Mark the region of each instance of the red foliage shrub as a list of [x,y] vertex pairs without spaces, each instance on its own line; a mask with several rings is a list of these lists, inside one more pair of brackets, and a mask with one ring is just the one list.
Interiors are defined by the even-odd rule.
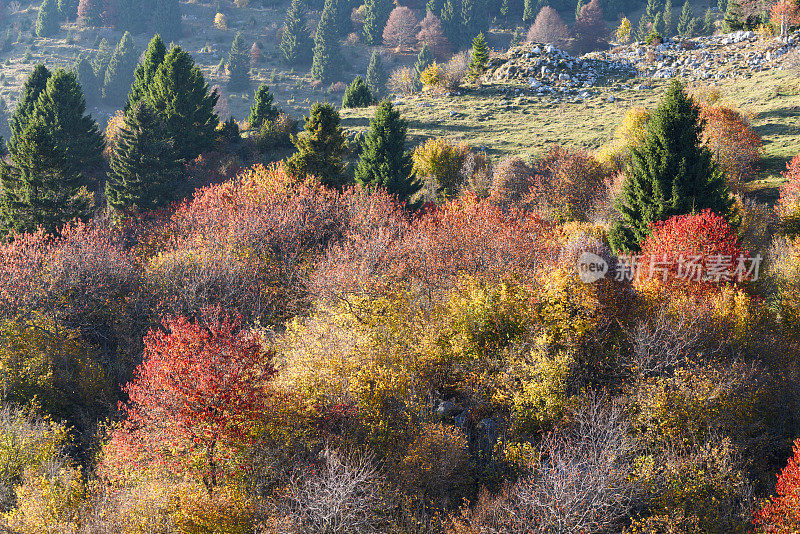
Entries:
[[787,465],[781,472],[776,483],[776,496],[770,498],[755,515],[753,522],[757,527],[757,532],[781,534],[792,534],[800,530],[800,440],[795,440],[793,447],[793,456],[789,458]]
[[800,155],[793,158],[787,165],[785,170],[782,175],[786,182],[781,185],[779,199],[776,206],[778,213],[783,217],[788,217],[797,212],[800,207]]
[[492,184],[491,197],[492,201],[501,206],[506,206],[519,203],[525,196],[534,182],[534,177],[532,169],[519,157],[509,157],[502,161],[494,170]]
[[590,2],[582,6],[575,21],[574,30],[576,34],[576,46],[579,52],[588,52],[599,48],[603,46],[603,41],[606,29],[603,16],[603,12],[599,0],[591,0]]

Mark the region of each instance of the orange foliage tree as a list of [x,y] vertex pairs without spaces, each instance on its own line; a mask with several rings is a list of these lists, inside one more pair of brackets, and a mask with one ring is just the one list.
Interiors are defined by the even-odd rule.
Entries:
[[779,199],[776,205],[776,210],[783,220],[784,230],[789,235],[794,236],[800,234],[800,155],[793,158],[787,165],[786,169],[782,174],[786,182],[781,186]]
[[800,530],[800,440],[795,440],[793,447],[793,456],[789,458],[787,466],[781,471],[776,484],[776,491],[777,495],[770,498],[755,515],[753,522],[757,527],[757,531],[761,533],[782,534],[794,534]]
[[754,177],[763,148],[760,136],[753,130],[745,117],[737,111],[728,107],[703,105],[701,112],[701,120],[705,122],[702,134],[703,141],[715,156],[717,162],[728,177],[728,184],[734,189],[738,189],[741,183]]
[[800,22],[800,10],[797,3],[793,0],[779,0],[770,7],[770,15],[773,22],[781,27],[781,36],[785,38],[789,26],[799,24]]

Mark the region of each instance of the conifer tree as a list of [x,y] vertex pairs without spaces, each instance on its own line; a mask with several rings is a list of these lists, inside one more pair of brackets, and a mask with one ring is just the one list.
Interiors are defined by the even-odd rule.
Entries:
[[84,25],[92,27],[102,25],[103,4],[103,0],[80,0],[77,11],[79,21]]
[[86,101],[90,104],[94,104],[98,102],[100,95],[100,85],[89,60],[85,56],[81,56],[77,62],[74,68],[79,85],[82,87]]
[[40,95],[46,88],[47,82],[51,75],[50,71],[42,64],[37,64],[27,79],[21,91],[21,94],[14,112],[10,120],[10,125],[11,135],[8,142],[10,151],[14,145],[29,121],[29,118]]
[[153,79],[158,68],[163,62],[166,55],[166,48],[160,35],[155,35],[150,42],[142,60],[136,68],[134,75],[134,80],[129,93],[127,102],[124,109],[126,113],[131,109],[147,94],[149,86]]
[[122,30],[129,31],[134,34],[143,33],[147,28],[150,17],[145,16],[145,13],[149,13],[151,9],[150,2],[143,0],[126,0],[118,3],[116,7],[117,11],[117,27]]
[[459,23],[460,19],[456,15],[455,0],[444,0],[439,17],[442,24],[442,27],[447,38],[452,43],[459,44],[464,41],[460,34],[462,28]]
[[120,132],[110,160],[111,169],[106,186],[106,196],[111,207],[119,211],[151,211],[166,207],[181,198],[185,188],[181,183],[182,173],[182,162],[175,151],[174,142],[161,118],[146,104],[139,102],[126,116],[124,125]]
[[179,39],[182,33],[182,15],[180,5],[178,0],[154,0],[153,15],[150,30],[155,34],[161,35],[164,40],[168,42]]
[[661,12],[660,8],[661,4],[659,0],[647,0],[645,8],[645,14],[647,18],[648,22],[653,22],[655,19],[657,13]]
[[469,65],[469,72],[470,76],[473,80],[477,80],[486,70],[489,58],[489,51],[482,32],[473,39],[471,57]]
[[269,87],[265,85],[261,85],[255,93],[255,101],[252,107],[248,122],[251,129],[259,130],[264,123],[273,122],[279,117],[279,110],[273,103],[274,99],[274,95],[269,91]]
[[180,158],[190,161],[203,152],[213,148],[215,133],[219,120],[213,109],[220,95],[211,91],[202,73],[190,55],[179,47],[173,47],[157,70],[148,88],[144,101],[154,109],[165,122],[168,131],[175,141],[175,147]]
[[249,58],[245,41],[241,31],[234,38],[229,55],[228,62],[229,79],[228,84],[228,88],[233,91],[245,90],[250,84],[250,73]]
[[741,30],[744,26],[743,20],[744,16],[740,3],[736,0],[728,0],[727,7],[724,15],[723,24],[723,31],[727,33],[738,30]]
[[402,201],[410,201],[412,196],[420,190],[423,185],[412,175],[412,162],[410,154],[405,151],[407,132],[407,123],[387,99],[378,106],[365,140],[364,149],[356,170],[355,178],[358,183],[366,187],[382,187]]
[[433,63],[433,56],[430,48],[427,43],[423,43],[423,45],[417,57],[414,68],[418,79],[421,74],[427,67]]
[[535,6],[534,0],[523,0],[523,11],[522,18],[523,22],[528,23],[532,22],[534,20],[535,16],[534,10]]
[[693,12],[690,4],[688,0],[686,0],[682,8],[677,27],[678,34],[682,37],[692,37],[686,33],[693,18]]
[[682,84],[675,79],[647,124],[644,141],[631,149],[631,163],[616,204],[623,220],[612,229],[609,237],[612,245],[619,250],[638,250],[639,245],[649,233],[650,223],[667,219],[676,215],[695,213],[708,209],[722,216],[729,215],[732,203],[722,174],[716,166],[711,153],[702,144],[699,108],[686,93]]
[[347,152],[345,134],[343,129],[340,125],[340,115],[331,104],[318,102],[311,106],[310,114],[305,119],[304,131],[292,139],[296,152],[286,162],[287,171],[299,177],[315,176],[321,183],[329,187],[340,188],[344,186],[347,180],[343,160]]
[[393,8],[393,4],[391,0],[366,0],[365,5],[363,34],[365,43],[369,45],[377,45],[381,43],[383,30]]
[[672,19],[672,11],[673,9],[672,0],[665,0],[662,18],[663,24],[663,34],[664,38],[668,38],[674,35]]
[[355,78],[347,88],[343,97],[342,108],[352,108],[367,107],[373,104],[374,100],[371,93],[364,80],[361,76],[356,76]]
[[314,79],[325,82],[331,79],[334,67],[339,58],[338,40],[337,42],[338,31],[335,27],[336,10],[337,0],[326,0],[314,40],[314,47],[311,74]]
[[74,20],[77,18],[77,14],[79,1],[77,0],[58,0],[58,7],[60,18],[63,20]]
[[387,78],[386,73],[383,67],[381,58],[376,49],[372,54],[366,73],[366,82],[371,94],[375,97],[382,95],[385,89]]
[[114,50],[110,45],[106,38],[102,38],[98,46],[98,50],[95,55],[92,61],[92,66],[101,89],[105,79],[105,73],[109,63],[113,55]]
[[311,44],[309,37],[306,31],[304,19],[305,15],[305,7],[302,0],[292,0],[285,19],[280,47],[283,60],[287,63],[292,65],[296,63],[305,61],[308,57]]
[[710,6],[706,11],[704,18],[703,31],[705,35],[713,35],[715,28],[714,20]]
[[59,69],[48,78],[45,89],[41,92],[22,129],[17,135],[10,153],[10,161],[2,163],[0,171],[0,215],[5,230],[34,230],[38,225],[51,232],[75,217],[85,218],[90,215],[93,197],[89,189],[93,184],[92,173],[102,161],[103,139],[93,119],[86,115],[83,95],[74,73]]
[[124,102],[133,81],[139,53],[136,49],[134,41],[130,33],[126,31],[117,46],[106,69],[102,92],[102,96],[105,101],[115,106]]
[[647,18],[646,14],[642,14],[640,18],[636,30],[635,35],[636,41],[644,41],[649,32],[649,28],[648,27],[650,22]]
[[[10,139],[11,133],[9,124],[10,120],[10,115],[8,106],[4,98],[0,97],[0,136],[5,140]],[[0,148],[5,154],[5,142],[0,143]]]
[[60,26],[59,21],[60,17],[56,0],[43,0],[37,18],[35,30],[38,37],[50,37],[58,33]]
[[475,0],[461,0],[461,31],[459,32],[460,38],[460,42],[463,43],[465,38],[469,35],[475,35],[475,31],[479,24],[476,18]]
[[574,17],[577,22],[578,18],[579,20],[580,12],[584,4],[584,0],[578,0],[576,6],[575,11],[575,15]]

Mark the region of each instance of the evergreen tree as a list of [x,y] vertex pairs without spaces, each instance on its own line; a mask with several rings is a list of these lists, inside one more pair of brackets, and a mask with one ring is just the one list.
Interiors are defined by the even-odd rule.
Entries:
[[661,5],[659,0],[647,0],[645,8],[645,14],[647,18],[648,22],[653,22],[655,19],[657,13],[661,12]]
[[364,149],[356,170],[355,178],[358,183],[366,187],[382,187],[402,201],[410,201],[412,196],[420,190],[423,185],[412,175],[412,163],[410,154],[405,151],[407,132],[407,124],[389,101],[385,100],[378,106],[364,143]]
[[52,76],[50,72],[43,64],[37,64],[27,79],[21,91],[21,94],[14,112],[10,120],[10,125],[11,135],[8,142],[9,146],[9,150],[12,150],[23,130],[28,124],[29,118],[40,95],[46,88],[48,79]]
[[[10,139],[11,133],[9,124],[10,120],[9,108],[4,98],[0,97],[0,137],[5,140]],[[0,150],[2,150],[5,156],[5,141],[0,144]]]
[[74,67],[78,83],[82,87],[87,103],[92,104],[96,104],[100,96],[100,85],[89,60],[85,56],[81,56]]
[[62,20],[75,20],[77,17],[78,3],[80,2],[77,0],[58,0],[58,5],[59,15]]
[[376,97],[382,95],[385,89],[387,78],[386,73],[383,67],[381,58],[376,49],[372,54],[366,74],[366,83],[372,95]]
[[175,141],[175,147],[180,158],[190,161],[203,152],[212,148],[215,140],[215,131],[219,121],[214,111],[219,95],[215,92],[211,92],[202,72],[195,64],[191,56],[179,47],[173,47],[157,70],[148,88],[144,101],[154,109],[165,122],[168,131]]
[[727,8],[724,15],[723,24],[723,32],[728,33],[733,31],[740,30],[744,27],[744,15],[740,3],[736,0],[729,0],[727,4]]
[[78,17],[82,25],[93,27],[102,25],[103,21],[102,18],[104,6],[103,5],[103,0],[80,0],[77,11]]
[[139,53],[136,49],[134,41],[130,33],[125,31],[113,54],[106,70],[102,92],[102,96],[105,101],[115,106],[124,102],[133,81]]
[[141,0],[128,0],[117,3],[117,27],[122,30],[129,31],[134,34],[143,33],[147,28],[149,22],[148,17],[143,16],[144,13],[149,13],[151,9],[149,1]]
[[179,2],[178,0],[153,0],[154,6],[152,11],[153,15],[150,30],[155,34],[161,35],[166,41],[173,41],[179,39],[182,33],[182,15]]
[[59,69],[48,78],[45,89],[41,91],[10,151],[10,161],[2,163],[0,171],[0,215],[5,230],[34,230],[38,225],[51,232],[75,217],[87,218],[91,213],[92,195],[89,189],[93,184],[92,173],[102,162],[103,139],[93,119],[85,114],[85,102],[75,74]]
[[463,41],[463,39],[460,35],[461,27],[459,24],[459,20],[456,16],[456,11],[454,3],[454,0],[444,0],[440,14],[440,22],[441,20],[443,30],[448,40],[452,43],[457,44]]
[[59,21],[60,17],[56,0],[43,0],[38,13],[35,30],[38,37],[50,37],[58,33],[60,26]]
[[472,45],[471,59],[469,65],[469,74],[472,79],[477,80],[486,70],[489,58],[489,53],[487,45],[484,38],[483,33],[479,33],[473,40]]
[[119,211],[137,210],[142,211],[150,211],[167,207],[173,202],[179,200],[186,188],[180,183],[182,176],[182,163],[175,150],[174,143],[163,120],[146,104],[139,101],[126,117],[110,159],[110,171],[106,188],[106,195],[110,206]]
[[623,250],[638,250],[638,246],[649,233],[649,224],[677,215],[699,212],[705,208],[724,216],[729,215],[732,204],[722,174],[716,166],[711,153],[701,143],[700,109],[686,93],[682,84],[675,79],[648,123],[643,144],[631,149],[631,163],[616,204],[622,216],[622,222],[613,228],[609,236],[613,247]]
[[347,88],[343,97],[342,108],[354,108],[367,107],[373,104],[374,100],[372,95],[364,80],[361,76],[357,76]]
[[338,31],[335,27],[336,9],[336,0],[326,0],[314,40],[314,47],[311,74],[314,79],[325,82],[331,79],[337,60],[338,62],[339,57],[338,40],[337,42]]
[[530,23],[534,20],[535,16],[534,10],[535,4],[534,0],[524,0],[523,7],[523,11],[522,20],[526,23]]
[[305,29],[304,17],[305,13],[305,7],[302,0],[292,0],[285,19],[280,48],[284,61],[289,64],[293,65],[298,62],[306,60],[308,56],[308,51],[311,47],[309,37]]
[[259,130],[263,124],[275,121],[279,115],[279,109],[273,104],[274,98],[273,94],[269,91],[269,87],[265,85],[261,85],[255,93],[255,101],[250,114],[248,121],[251,129]]
[[393,4],[391,0],[366,0],[365,4],[364,23],[363,30],[364,42],[369,45],[377,45],[381,43],[383,30],[393,8]]
[[674,35],[672,17],[672,11],[673,9],[672,0],[665,0],[662,18],[663,22],[663,34],[664,38],[669,38]]
[[690,37],[692,36],[687,34],[691,21],[694,17],[692,8],[688,0],[686,0],[682,8],[677,27],[678,34],[683,37]]
[[660,13],[656,13],[655,17],[652,22],[652,28],[650,34],[655,37],[663,38],[663,28],[662,13],[658,12]]
[[703,33],[706,35],[713,35],[715,28],[714,20],[712,12],[710,6],[706,11],[704,18],[703,27]]
[[92,61],[92,66],[99,84],[103,85],[105,78],[105,73],[108,66],[113,55],[114,51],[106,38],[102,38],[98,46],[98,50],[95,55]]
[[129,92],[128,99],[124,109],[126,113],[131,109],[145,96],[158,68],[163,62],[166,55],[166,48],[160,35],[155,35],[150,42],[142,60],[136,68],[134,75],[134,81]]
[[461,0],[461,31],[458,33],[460,38],[458,42],[464,42],[464,39],[469,35],[474,35],[478,32],[475,31],[478,25],[476,18],[475,7],[475,0]]
[[311,107],[310,114],[305,119],[304,131],[292,139],[297,151],[286,162],[287,171],[299,177],[315,176],[321,183],[329,187],[342,188],[347,182],[343,160],[347,152],[345,134],[343,129],[340,125],[340,115],[331,104],[317,102]]
[[239,32],[234,39],[232,45],[229,55],[228,62],[229,77],[228,88],[233,91],[245,90],[250,84],[250,74],[249,57],[245,41],[241,32]]
[[430,48],[427,43],[423,43],[423,45],[419,53],[414,67],[417,77],[419,78],[421,74],[427,67],[433,63],[433,56]]

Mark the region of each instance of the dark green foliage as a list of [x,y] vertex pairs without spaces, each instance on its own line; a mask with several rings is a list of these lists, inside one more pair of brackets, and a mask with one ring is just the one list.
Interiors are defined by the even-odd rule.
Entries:
[[249,55],[243,35],[240,31],[235,37],[229,54],[228,63],[229,76],[228,87],[230,90],[237,91],[246,89],[250,84],[250,76]]
[[117,46],[105,72],[105,76],[102,91],[102,96],[105,101],[115,106],[124,102],[133,81],[139,53],[136,49],[132,36],[129,32],[125,32]]
[[77,18],[78,0],[58,0],[58,5],[59,15],[62,20],[74,20]]
[[635,31],[635,39],[638,41],[642,41],[646,38],[649,33],[649,21],[644,13],[640,18],[637,27]]
[[34,230],[38,225],[51,232],[75,217],[87,218],[91,213],[92,195],[89,189],[93,185],[92,173],[102,161],[103,139],[93,119],[85,114],[85,102],[75,74],[59,69],[50,77],[16,138],[10,153],[10,162],[3,162],[0,177],[2,184],[2,198],[0,202],[0,213],[4,230]]
[[124,109],[126,113],[136,105],[144,96],[148,91],[149,86],[158,68],[163,62],[166,55],[166,48],[163,41],[159,35],[155,35],[150,42],[142,60],[136,68],[134,76],[134,81],[131,87],[127,102]]
[[274,95],[269,91],[269,87],[265,85],[261,85],[255,93],[255,101],[250,114],[248,121],[250,128],[256,130],[260,129],[265,122],[271,122],[278,118],[279,112],[278,108],[273,103],[274,99]]
[[361,76],[357,76],[347,88],[343,97],[342,108],[353,108],[366,107],[372,105],[374,101],[373,97],[363,78]]
[[37,18],[35,31],[37,36],[42,37],[50,37],[58,33],[60,26],[60,16],[56,0],[43,0]]
[[174,143],[163,120],[146,104],[139,102],[126,116],[124,125],[120,132],[110,160],[111,169],[106,186],[106,195],[110,206],[119,211],[149,211],[163,208],[180,199],[185,191],[185,184],[181,184],[182,172],[182,163],[175,150]]
[[665,0],[663,13],[662,17],[663,23],[663,35],[668,38],[674,35],[672,19],[672,0]]
[[728,2],[723,21],[723,32],[729,33],[733,31],[740,30],[744,27],[744,14],[739,2],[736,0],[729,0]]
[[145,16],[152,12],[151,0],[125,0],[117,4],[117,27],[122,30],[129,31],[134,34],[144,33],[150,25],[150,17]]
[[427,43],[423,43],[423,45],[418,55],[414,66],[417,77],[419,77],[424,70],[433,63],[433,56],[431,51]]
[[156,34],[161,35],[164,40],[168,42],[180,38],[182,31],[182,14],[178,0],[154,0],[153,17],[149,30]]
[[356,170],[355,178],[358,183],[366,187],[382,187],[402,201],[410,201],[411,197],[421,189],[422,184],[413,177],[411,155],[405,151],[407,132],[407,124],[389,101],[385,100],[378,106],[364,143],[364,149]]
[[316,80],[326,82],[330,81],[336,68],[335,67],[340,58],[338,39],[338,31],[335,23],[337,4],[336,0],[326,0],[314,40],[314,48],[311,72],[312,77]]
[[476,79],[482,75],[486,70],[489,58],[489,51],[483,33],[479,33],[473,40],[471,57],[469,65],[469,74],[472,79]]
[[692,37],[688,32],[691,22],[694,17],[692,8],[688,0],[686,0],[682,8],[680,16],[678,21],[677,30],[678,34],[683,37]]
[[345,132],[340,125],[340,115],[331,104],[318,102],[311,106],[310,114],[305,119],[304,131],[292,138],[297,152],[286,161],[287,171],[300,177],[313,175],[323,184],[330,187],[340,188],[347,183],[343,160],[347,152]]
[[393,7],[392,0],[366,0],[365,5],[366,9],[365,11],[363,32],[364,42],[369,45],[377,45],[381,43],[382,39],[382,33]]
[[285,62],[292,65],[298,62],[305,62],[308,58],[311,45],[309,36],[305,28],[305,6],[302,0],[292,0],[291,4],[288,10],[284,24],[284,29],[280,45],[281,54]]
[[[5,140],[10,139],[11,134],[10,125],[9,127],[10,116],[9,109],[4,98],[0,97],[0,137]],[[5,155],[5,141],[0,142],[0,151],[1,149]]]
[[28,122],[29,118],[40,95],[46,88],[47,82],[51,75],[50,71],[42,64],[36,65],[23,86],[19,100],[10,121],[11,136],[9,139],[9,147],[10,151]]
[[239,126],[234,117],[229,117],[226,121],[221,124],[217,131],[218,135],[218,141],[223,144],[237,143],[242,140]]
[[164,120],[168,131],[176,141],[176,149],[180,158],[190,161],[203,152],[211,149],[214,143],[215,133],[219,120],[213,109],[219,97],[216,92],[211,92],[202,72],[195,64],[191,56],[179,47],[173,47],[157,70],[147,89],[147,93],[143,100],[153,108]]
[[77,12],[78,13],[81,24],[90,27],[101,26],[103,23],[102,17],[103,13],[103,0],[80,0]]
[[106,38],[102,38],[98,46],[98,50],[95,55],[92,61],[92,66],[99,83],[104,83],[106,70],[110,62],[114,52],[114,50],[111,46]]
[[94,104],[98,102],[100,95],[100,85],[89,60],[85,57],[81,57],[74,67],[78,83],[82,87],[87,103]]
[[676,80],[670,86],[648,124],[644,141],[640,146],[631,149],[631,163],[616,205],[622,216],[622,223],[613,228],[610,236],[611,244],[618,250],[636,250],[649,232],[649,223],[665,220],[673,216],[709,209],[723,216],[729,215],[732,204],[722,174],[716,166],[711,153],[701,144],[700,110],[686,93],[682,84]]
[[366,74],[366,82],[369,89],[373,96],[377,97],[383,94],[387,78],[386,73],[383,67],[381,57],[377,50],[372,53]]

